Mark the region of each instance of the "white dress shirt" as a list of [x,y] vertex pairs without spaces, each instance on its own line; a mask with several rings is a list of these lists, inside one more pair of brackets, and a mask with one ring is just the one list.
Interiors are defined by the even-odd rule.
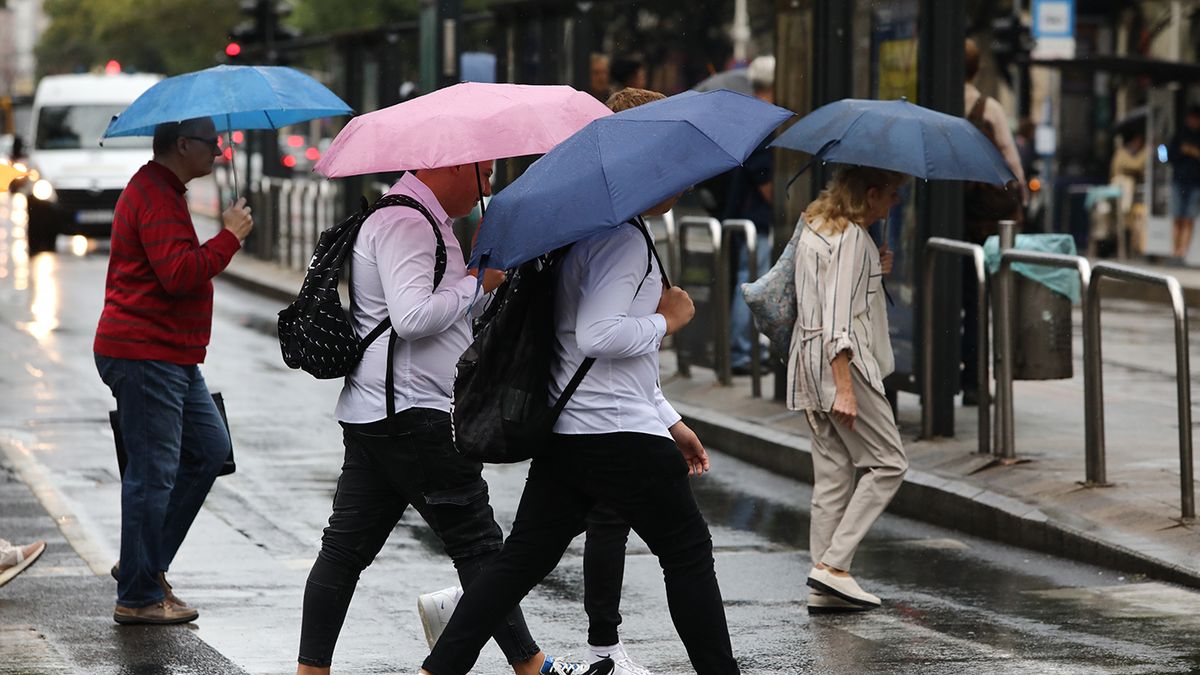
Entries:
[[[364,222],[354,244],[350,270],[353,284],[352,321],[355,331],[363,338],[388,315],[398,336],[393,363],[396,411],[417,407],[450,411],[457,360],[473,340],[467,314],[477,289],[476,278],[467,274],[462,250],[452,230],[452,221],[429,188],[411,173],[406,173],[387,193],[409,195],[425,206],[438,223],[447,252],[446,270],[437,290],[433,289],[436,241],[431,225],[419,211],[399,205],[378,210]],[[360,363],[346,379],[335,410],[337,420],[350,423],[368,423],[386,418],[385,380],[388,343],[387,332],[368,346]]]
[[890,341],[878,249],[865,229],[852,223],[839,234],[822,234],[815,230],[822,224],[818,221],[804,226],[795,251],[795,278],[798,315],[789,352],[787,405],[789,409],[830,412],[836,392],[831,362],[840,352],[849,351],[852,364],[872,387],[884,395],[883,379],[894,370],[894,357]]
[[646,238],[637,227],[627,224],[595,235],[574,244],[563,260],[558,282],[555,317],[556,325],[556,358],[553,365],[550,392],[552,402],[557,400],[586,356],[597,359],[560,415],[554,430],[563,434],[594,434],[634,432],[670,437],[668,428],[681,419],[664,397],[658,384],[659,368],[658,352],[666,330],[666,319],[656,312],[663,290],[661,272],[647,247]]

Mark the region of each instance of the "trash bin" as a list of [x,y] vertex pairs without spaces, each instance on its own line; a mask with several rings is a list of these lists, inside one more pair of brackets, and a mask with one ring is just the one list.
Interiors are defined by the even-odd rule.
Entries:
[[[1080,300],[1080,285],[1077,270],[1019,262],[1011,265],[1014,273],[1013,360],[1013,380],[1030,380],[1070,379],[1073,375],[1073,344],[1072,305]],[[1056,234],[1017,235],[1015,249],[1059,254],[1076,255],[1075,241],[1070,235]],[[990,274],[995,274],[999,269],[998,238],[990,237],[984,244],[985,261]]]
[[1073,377],[1073,351],[1071,302],[1069,298],[1026,276],[1018,274],[1013,277],[1016,298],[1013,331],[1013,380],[1036,380],[1069,379]]

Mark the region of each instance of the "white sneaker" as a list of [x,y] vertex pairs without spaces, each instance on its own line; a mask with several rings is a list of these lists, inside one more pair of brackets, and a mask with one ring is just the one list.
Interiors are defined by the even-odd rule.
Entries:
[[812,588],[835,596],[864,608],[875,608],[881,606],[880,598],[863,590],[851,576],[841,576],[835,575],[827,569],[821,569],[813,567],[807,579],[807,585]]
[[460,598],[463,594],[463,589],[459,585],[422,595],[418,597],[418,610],[429,647],[431,651],[448,623]]
[[653,675],[650,670],[632,660],[621,642],[619,642],[611,648],[600,649],[589,645],[589,658],[592,663],[596,663],[604,659],[611,659],[614,664],[613,675]]
[[590,664],[582,662],[573,662],[557,659],[552,656],[547,655],[540,671],[544,675],[615,675],[616,671],[612,660],[605,658]]
[[810,590],[807,603],[807,608],[810,613],[829,613],[858,611],[862,611],[868,608],[848,601],[834,595],[815,590]]

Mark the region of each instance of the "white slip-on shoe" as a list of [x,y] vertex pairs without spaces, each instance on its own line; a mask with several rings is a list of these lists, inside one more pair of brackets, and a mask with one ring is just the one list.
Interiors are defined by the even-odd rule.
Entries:
[[18,545],[7,545],[7,542],[3,542],[7,547],[5,551],[7,564],[0,566],[0,586],[5,585],[35,562],[45,550],[46,544],[42,539],[30,544],[22,546]]
[[589,659],[591,663],[596,663],[605,659],[611,659],[614,664],[613,675],[653,675],[650,670],[632,660],[622,643],[618,643],[610,648],[599,648],[589,645]]
[[876,596],[863,590],[851,576],[841,576],[835,575],[827,569],[821,569],[814,567],[810,572],[807,581],[807,585],[812,588],[835,596],[865,608],[875,608],[881,606],[881,600]]
[[810,613],[841,613],[863,611],[868,608],[845,600],[837,596],[812,589],[809,594],[806,607]]
[[462,586],[455,586],[426,594],[420,595],[418,599],[418,610],[429,647],[431,651],[448,623],[463,592]]

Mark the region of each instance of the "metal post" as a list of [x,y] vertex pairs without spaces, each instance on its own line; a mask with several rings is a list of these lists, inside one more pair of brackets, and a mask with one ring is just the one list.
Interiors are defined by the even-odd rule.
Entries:
[[1102,362],[1100,356],[1100,322],[1099,303],[1100,281],[1107,277],[1165,286],[1170,296],[1174,316],[1181,494],[1181,513],[1183,519],[1195,519],[1194,481],[1189,353],[1187,309],[1180,284],[1175,277],[1151,273],[1140,269],[1115,263],[1100,262],[1093,269],[1094,281],[1088,289],[1088,307],[1090,314],[1085,316],[1089,333],[1095,336],[1094,350],[1087,359],[1088,371],[1093,373],[1094,418],[1097,428],[1095,434],[1096,446],[1088,448],[1086,473],[1088,485],[1106,485],[1104,422],[1102,375]]
[[[749,281],[757,280],[759,273],[757,262],[757,227],[753,221],[746,219],[728,219],[722,222],[723,231],[740,232],[746,240],[748,259]],[[759,343],[759,334],[752,320],[747,328],[751,344],[750,367],[751,371],[752,397],[761,398],[761,359]],[[727,339],[725,358],[731,369],[732,356],[731,352],[732,344],[732,333]],[[735,286],[732,297],[739,297],[740,289]],[[727,261],[735,265],[737,263],[728,259],[729,251],[726,255]],[[732,242],[732,238],[725,238],[726,243]],[[731,297],[730,306],[734,302]]]
[[921,381],[922,411],[922,438],[934,438],[934,412],[932,402],[934,374],[934,346],[932,337],[935,331],[932,297],[935,264],[939,253],[948,253],[971,257],[974,264],[978,285],[978,327],[980,338],[976,367],[980,384],[978,402],[978,452],[986,454],[991,451],[991,406],[989,364],[989,334],[987,275],[982,247],[976,244],[935,237],[925,242],[922,324],[923,328],[921,335],[923,353]]
[[[679,271],[675,277],[677,285],[684,286],[689,285],[690,280],[683,275],[683,266],[688,248],[689,232],[702,229],[708,235],[716,267],[721,268],[720,261],[722,250],[722,229],[719,221],[714,218],[693,216],[685,216],[679,219],[678,229]],[[712,328],[714,341],[714,371],[720,376],[720,362],[721,344],[718,340],[721,326],[725,325],[725,332],[728,333],[728,301],[724,311],[726,319],[723,323],[719,317]],[[685,377],[690,377],[690,364],[685,355],[684,340],[675,339],[678,372]],[[720,298],[715,298],[710,292],[710,302],[714,305],[714,312],[720,312]],[[718,268],[714,273],[718,276],[709,280],[710,288],[722,285],[713,283],[716,279],[720,279],[722,271]]]
[[1181,509],[1183,519],[1195,519],[1191,404],[1190,381],[1190,360],[1188,334],[1187,309],[1181,287],[1177,279],[1170,276],[1167,287],[1170,294],[1175,321],[1176,365],[1177,393],[1179,413],[1179,426],[1181,489]]
[[1085,484],[1091,486],[1103,486],[1108,484],[1106,474],[1106,449],[1102,368],[1102,346],[1100,320],[1100,302],[1099,289],[1101,277],[1099,273],[1091,285],[1085,299],[1084,344],[1085,385],[1090,384],[1086,389],[1087,418],[1095,420],[1096,430],[1092,433],[1085,446]]
[[[1084,294],[1088,294],[1091,277],[1091,267],[1086,257],[1009,249],[1001,254],[1000,275],[1012,275],[1011,266],[1014,261],[1053,267],[1075,269],[1080,277],[1081,289]],[[998,450],[997,454],[1004,463],[1018,462],[1015,456],[1015,446],[1012,442],[1013,427],[1012,386],[1012,319],[1010,315],[998,317],[998,323],[1003,320],[1007,325],[1003,326],[1000,348],[1004,357],[1001,363],[1003,370],[998,369],[997,384],[997,393],[1004,392],[1005,398],[1006,416],[1004,433],[1007,437],[1009,444],[1002,452]],[[1097,417],[1093,413],[1093,403],[1095,395],[1095,380],[1085,368],[1084,379],[1085,397],[1085,445],[1092,448],[1096,442]],[[1092,339],[1084,332],[1084,360],[1092,358],[1095,351]],[[1091,313],[1087,303],[1083,303],[1083,320],[1086,327],[1091,318]]]
[[[1015,459],[1015,432],[1013,424],[1012,381],[1012,337],[1013,285],[1010,273],[1002,263],[999,278],[999,301],[996,308],[995,324],[997,329],[996,342],[996,437],[994,447],[997,456],[1006,459]],[[999,223],[999,249],[1002,254],[1015,246],[1015,221],[1006,220]]]

